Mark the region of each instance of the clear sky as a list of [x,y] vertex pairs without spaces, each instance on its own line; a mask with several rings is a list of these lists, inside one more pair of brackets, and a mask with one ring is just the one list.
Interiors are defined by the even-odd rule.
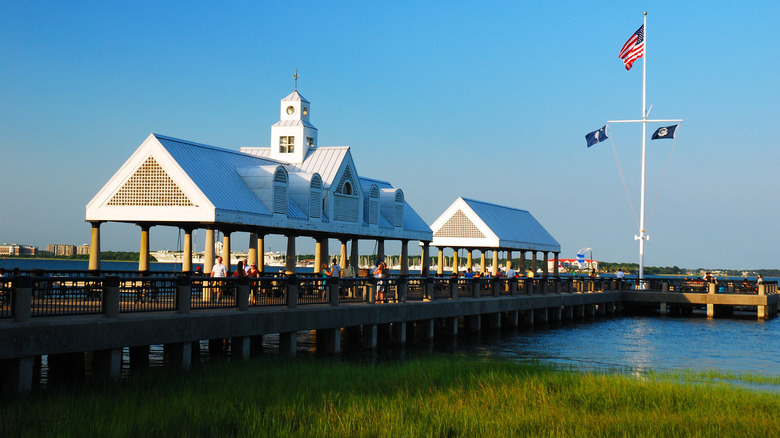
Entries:
[[[278,120],[279,100],[292,91],[294,70],[300,71],[299,90],[310,102],[321,145],[349,145],[360,174],[388,181],[403,189],[407,200],[430,225],[460,195],[530,211],[561,244],[563,258],[573,258],[579,248],[592,246],[594,259],[637,263],[641,125],[612,125],[612,139],[587,149],[584,135],[610,120],[641,118],[642,58],[627,72],[617,55],[624,42],[642,23],[642,12],[648,10],[648,106],[653,104],[651,118],[684,118],[676,140],[648,141],[646,266],[778,268],[780,201],[777,179],[780,97],[777,28],[780,6],[777,2],[676,1],[538,2],[213,2],[7,1],[0,3],[0,153],[4,183],[0,195],[0,241],[45,247],[48,243],[87,243],[90,227],[84,221],[86,204],[151,132],[226,148],[269,145],[271,125]],[[107,224],[102,227],[103,250],[138,250],[140,231],[136,226]],[[180,247],[175,229],[152,228],[152,249]]]

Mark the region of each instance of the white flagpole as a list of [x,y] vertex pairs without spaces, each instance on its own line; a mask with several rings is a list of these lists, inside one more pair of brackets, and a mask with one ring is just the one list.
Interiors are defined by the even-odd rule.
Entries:
[[648,122],[682,122],[682,119],[648,119],[649,111],[646,110],[646,92],[647,44],[647,13],[645,10],[644,17],[643,28],[644,32],[643,59],[642,110],[642,118],[638,120],[613,120],[607,121],[607,124],[612,123],[642,123],[642,129],[641,183],[641,196],[639,234],[635,236],[635,240],[640,240],[639,255],[639,281],[638,288],[644,288],[642,280],[644,276],[644,242],[650,238],[645,234],[645,186],[646,164],[646,128]]
[[639,235],[634,237],[639,241],[639,277],[640,285],[643,278],[644,262],[644,244],[646,239],[645,232],[645,180],[646,158],[646,128],[647,124],[646,101],[646,88],[647,54],[648,37],[646,17],[647,13],[645,10],[643,26],[644,31],[643,62],[643,76],[642,99],[642,152],[641,163],[642,167],[641,172],[641,198]]

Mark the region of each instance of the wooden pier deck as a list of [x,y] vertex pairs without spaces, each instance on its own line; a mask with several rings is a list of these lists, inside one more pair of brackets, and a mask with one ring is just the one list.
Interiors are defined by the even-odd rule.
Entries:
[[[717,307],[755,306],[757,318],[776,317],[779,298],[776,282],[756,286],[754,293],[729,293],[739,290],[726,286],[706,285],[706,292],[684,292],[681,282],[649,280],[640,285],[609,279],[582,279],[560,278],[511,280],[507,279],[389,278],[380,284],[373,278],[342,279],[324,286],[321,279],[312,277],[290,278],[223,279],[218,283],[207,278],[177,277],[132,278],[106,277],[82,278],[18,277],[12,281],[0,281],[0,361],[6,386],[19,391],[29,390],[34,358],[45,354],[51,357],[92,352],[96,372],[111,378],[119,375],[122,348],[142,349],[162,343],[172,364],[187,369],[192,362],[192,344],[200,340],[230,338],[233,357],[244,360],[262,335],[279,334],[281,354],[296,354],[298,332],[316,330],[319,347],[332,354],[340,351],[342,333],[359,339],[364,348],[376,348],[378,327],[387,325],[395,342],[405,343],[407,329],[416,326],[427,340],[439,336],[456,336],[460,326],[470,331],[587,318],[615,313],[624,305],[656,306],[661,314],[672,306],[706,306],[708,316],[715,316]],[[376,303],[377,287],[387,288],[390,303]],[[217,290],[223,295],[217,302]],[[323,302],[323,287],[327,289]]]

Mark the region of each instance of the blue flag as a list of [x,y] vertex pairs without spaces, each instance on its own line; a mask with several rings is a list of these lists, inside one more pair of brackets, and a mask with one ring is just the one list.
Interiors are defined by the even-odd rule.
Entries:
[[659,139],[670,139],[668,138],[675,139],[675,134],[676,128],[680,125],[679,124],[666,127],[662,127],[656,130],[653,134],[651,138],[652,140]]
[[606,125],[601,128],[601,129],[588,133],[585,137],[587,141],[587,147],[589,147],[607,139],[608,137],[606,134]]

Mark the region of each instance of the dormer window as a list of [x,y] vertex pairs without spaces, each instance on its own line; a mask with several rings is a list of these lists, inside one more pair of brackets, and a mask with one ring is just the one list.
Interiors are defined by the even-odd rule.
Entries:
[[279,153],[294,153],[294,136],[280,136],[279,147]]
[[306,143],[308,147],[314,147],[314,139],[311,137],[306,137]]

